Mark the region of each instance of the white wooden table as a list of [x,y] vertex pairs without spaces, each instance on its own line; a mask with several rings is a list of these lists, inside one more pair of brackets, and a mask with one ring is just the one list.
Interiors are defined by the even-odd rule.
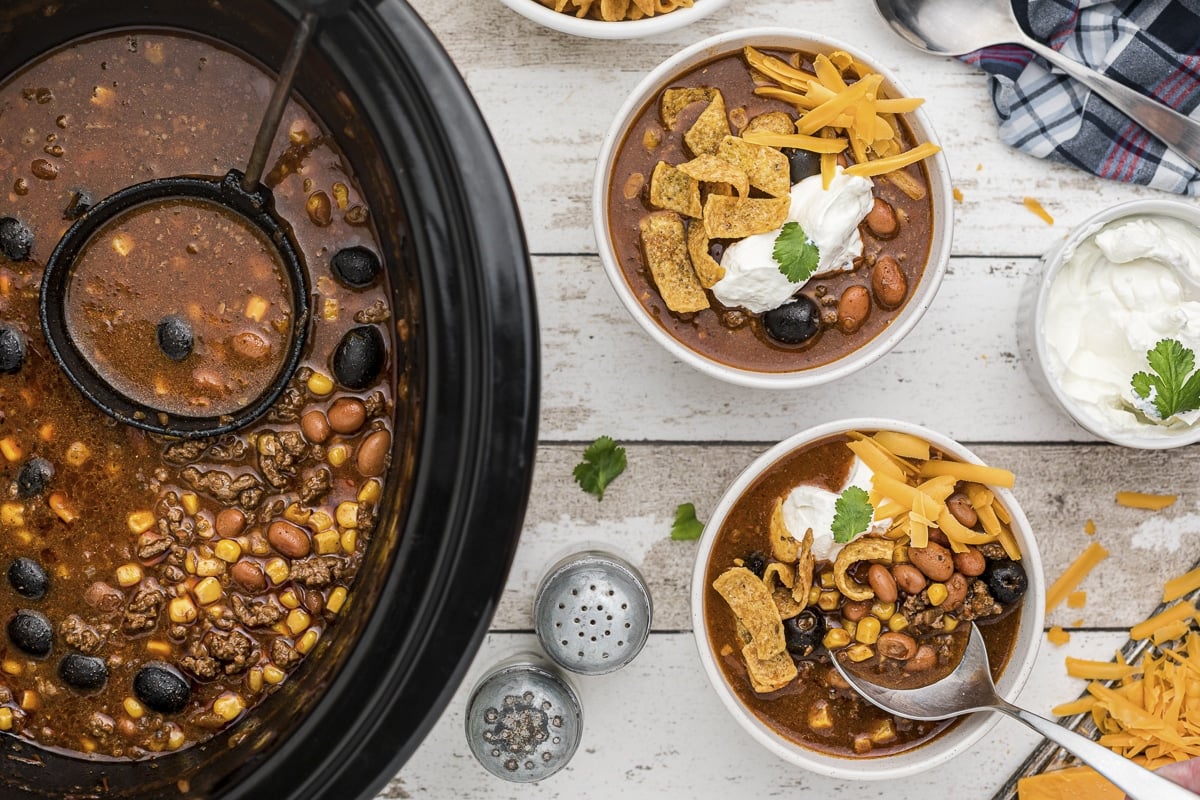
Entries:
[[[494,0],[410,0],[439,37],[465,76],[495,136],[519,197],[533,258],[541,317],[543,378],[541,445],[527,520],[500,611],[466,681],[430,736],[381,796],[387,798],[628,798],[839,797],[925,800],[929,797],[987,798],[1035,745],[1035,737],[1006,720],[974,750],[928,776],[885,785],[841,782],[814,776],[775,759],[734,725],[701,674],[690,627],[687,597],[695,546],[668,539],[675,505],[691,500],[704,520],[728,482],[767,446],[813,423],[855,415],[889,416],[929,425],[970,445],[987,461],[1016,470],[1016,493],[1038,533],[1048,575],[1053,580],[1086,544],[1085,520],[1095,519],[1098,539],[1114,554],[1087,579],[1088,607],[1052,613],[1050,625],[1085,620],[1066,647],[1043,644],[1038,667],[1021,700],[1041,712],[1079,692],[1081,683],[1064,676],[1065,654],[1109,659],[1130,626],[1154,607],[1162,580],[1186,568],[1200,553],[1200,449],[1148,454],[1097,444],[1036,393],[1017,355],[1015,325],[1019,288],[1048,248],[1084,217],[1115,202],[1157,193],[1097,179],[1021,155],[1000,144],[983,74],[956,61],[928,57],[911,50],[885,28],[868,0],[739,0],[710,19],[666,37],[626,42],[598,42],[559,35],[520,18]],[[647,337],[620,306],[601,269],[589,218],[594,159],[614,113],[643,74],[680,48],[721,31],[763,25],[805,28],[856,44],[890,67],[926,103],[964,200],[956,208],[954,260],[933,308],[896,351],[847,380],[816,390],[775,393],[726,386],[676,362]],[[636,558],[651,585],[656,610],[651,641],[631,666],[608,677],[576,679],[586,711],[582,745],[567,769],[538,785],[512,785],[493,778],[472,759],[462,731],[465,696],[481,672],[514,650],[537,646],[531,632],[532,591],[554,553],[584,541],[606,543]],[[629,467],[600,502],[580,491],[570,476],[585,444],[607,433],[628,447]],[[1180,501],[1162,513],[1117,508],[1112,495],[1120,489],[1181,493]],[[1020,205],[1024,195],[1037,197],[1057,220],[1050,227]],[[929,379],[917,379],[932,352],[939,366]]]

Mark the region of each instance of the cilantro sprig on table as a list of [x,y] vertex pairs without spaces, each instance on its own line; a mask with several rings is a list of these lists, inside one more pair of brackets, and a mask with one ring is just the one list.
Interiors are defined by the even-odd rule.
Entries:
[[598,500],[602,500],[607,486],[626,469],[627,461],[625,448],[617,446],[612,437],[602,436],[585,450],[582,462],[576,466],[573,472],[574,477],[584,491],[597,496]]
[[1164,420],[1178,413],[1200,409],[1200,371],[1195,371],[1195,357],[1193,351],[1175,339],[1162,339],[1147,354],[1147,361],[1154,374],[1143,371],[1133,374],[1131,382],[1134,393],[1143,400],[1151,400],[1160,418]]
[[832,524],[832,531],[835,543],[844,544],[849,542],[857,535],[867,530],[870,524],[874,511],[866,491],[855,485],[844,490],[835,503],[835,514]]
[[697,519],[694,504],[689,502],[677,506],[670,536],[673,541],[689,541],[699,539],[702,533],[704,525]]
[[808,280],[814,273],[819,263],[820,251],[816,244],[810,240],[797,222],[787,222],[782,228],[775,241],[772,255],[774,260],[778,263],[780,272],[792,283],[801,283]]

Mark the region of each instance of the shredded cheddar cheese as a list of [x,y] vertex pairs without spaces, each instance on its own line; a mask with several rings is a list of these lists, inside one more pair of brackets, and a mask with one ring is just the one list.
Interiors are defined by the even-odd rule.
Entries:
[[1049,214],[1039,201],[1032,197],[1024,197],[1022,202],[1025,207],[1044,221],[1049,225],[1054,225],[1054,220],[1053,216]]
[[1126,794],[1090,767],[1082,766],[1063,769],[1028,777],[1020,778],[1018,782],[1018,800],[1123,800]]
[[1087,591],[1074,591],[1069,594],[1067,598],[1067,607],[1074,609],[1081,609],[1086,605],[1087,595]]
[[1085,521],[1084,530],[1087,535],[1094,535],[1096,532],[1096,526],[1094,521],[1090,518]]
[[1200,588],[1200,568],[1196,568],[1182,575],[1167,581],[1163,590],[1163,603],[1171,602],[1195,590]]
[[1046,612],[1048,613],[1058,606],[1069,594],[1075,590],[1092,569],[1108,556],[1108,551],[1097,542],[1093,541],[1087,547],[1052,585],[1047,592],[1046,599]]
[[1059,626],[1053,626],[1047,632],[1047,639],[1053,644],[1057,646],[1065,645],[1069,642],[1071,637],[1069,633]]
[[1196,607],[1190,602],[1181,602],[1146,620],[1134,626],[1130,631],[1130,639],[1137,640],[1148,638],[1157,630],[1167,625],[1194,618],[1197,613]]
[[1116,502],[1124,507],[1152,510],[1160,510],[1173,504],[1177,499],[1178,495],[1153,494],[1137,492],[1116,492]]
[[1095,661],[1068,657],[1065,660],[1068,675],[1072,677],[1093,680],[1119,680],[1141,671],[1137,667],[1119,663]]
[[962,192],[957,186],[952,189],[952,195],[954,199],[957,203],[962,203],[964,199],[964,196]]

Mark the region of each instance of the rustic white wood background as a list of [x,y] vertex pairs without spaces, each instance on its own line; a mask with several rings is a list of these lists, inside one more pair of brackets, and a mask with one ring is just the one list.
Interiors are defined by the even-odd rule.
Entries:
[[[929,797],[988,798],[1037,742],[1019,725],[1004,720],[977,748],[930,775],[890,784],[840,782],[808,774],[772,757],[732,723],[701,673],[690,628],[687,598],[695,547],[668,539],[674,507],[690,500],[704,519],[732,477],[772,443],[814,423],[855,415],[889,416],[929,425],[971,445],[987,461],[1015,469],[1016,493],[1037,531],[1048,575],[1053,579],[1086,544],[1085,520],[1095,519],[1098,539],[1114,553],[1087,581],[1088,607],[1055,612],[1051,625],[1084,621],[1065,648],[1043,643],[1038,668],[1021,700],[1042,713],[1082,688],[1062,668],[1065,654],[1108,659],[1126,638],[1122,631],[1155,607],[1160,583],[1200,558],[1200,449],[1148,454],[1097,444],[1037,393],[1017,355],[1015,323],[1021,285],[1039,266],[1039,257],[1083,218],[1115,202],[1155,194],[1028,158],[999,144],[983,73],[957,62],[911,51],[883,25],[867,0],[737,0],[717,15],[676,33],[646,40],[601,42],[569,37],[538,27],[492,0],[410,0],[441,40],[466,78],[495,136],[519,198],[533,257],[542,327],[543,391],[539,457],[527,521],[501,608],[468,678],[430,736],[382,794],[382,798],[630,798],[839,797],[925,800]],[[934,306],[904,343],[870,368],[825,389],[776,393],[729,387],[693,371],[657,348],[620,306],[597,260],[590,208],[594,159],[614,112],[645,73],[680,48],[720,31],[764,25],[807,29],[854,43],[896,71],[914,93],[924,96],[964,201],[956,207],[954,260]],[[653,636],[636,662],[612,676],[576,679],[585,709],[583,744],[567,769],[538,785],[514,785],[493,778],[472,759],[462,731],[465,694],[482,671],[517,649],[535,647],[530,612],[533,588],[555,553],[582,542],[604,542],[634,557],[650,582],[656,605]],[[607,433],[628,446],[629,468],[600,502],[578,490],[570,475],[586,442]],[[1180,493],[1180,502],[1159,514],[1118,508],[1112,495],[1122,489]],[[1020,205],[1023,196],[1037,197],[1056,219],[1048,226]]]

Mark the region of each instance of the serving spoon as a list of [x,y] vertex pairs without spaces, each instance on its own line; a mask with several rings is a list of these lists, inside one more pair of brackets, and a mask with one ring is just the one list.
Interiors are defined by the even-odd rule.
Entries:
[[998,44],[1017,44],[1028,48],[1101,96],[1164,143],[1191,166],[1200,169],[1200,123],[1112,79],[1074,61],[1029,36],[1019,25],[1009,0],[874,0],[878,11],[895,32],[916,48],[935,55],[959,56]]
[[871,678],[848,667],[837,656],[832,659],[836,668],[850,686],[871,703],[887,712],[918,721],[934,721],[986,710],[999,711],[1020,721],[1081,759],[1135,800],[1197,800],[1199,796],[1083,736],[1068,730],[1048,720],[1009,703],[998,696],[991,675],[985,643],[976,625],[971,623],[967,645],[959,663],[948,675],[926,686],[913,689],[892,689],[877,684]]

